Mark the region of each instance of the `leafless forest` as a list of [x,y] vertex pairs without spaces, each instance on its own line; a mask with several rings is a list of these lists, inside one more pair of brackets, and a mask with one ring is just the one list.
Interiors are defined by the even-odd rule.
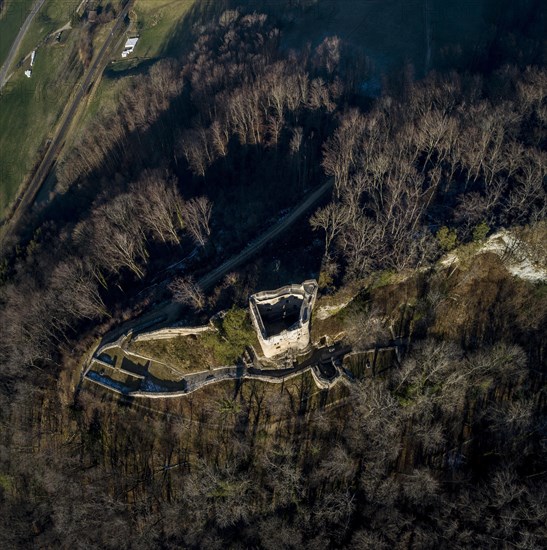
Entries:
[[[0,360],[0,539],[5,547],[166,548],[540,548],[545,546],[545,420],[546,286],[515,280],[491,257],[447,277],[431,268],[442,254],[461,244],[479,242],[499,228],[529,228],[544,223],[546,212],[547,77],[544,36],[529,36],[523,48],[506,51],[495,41],[474,66],[449,68],[415,80],[410,65],[385,78],[379,96],[367,98],[361,86],[368,76],[367,59],[338,37],[327,37],[317,48],[283,49],[278,22],[262,14],[233,11],[195,30],[195,45],[180,59],[163,59],[131,77],[115,106],[98,112],[56,166],[57,187],[49,205],[28,215],[27,229],[7,247],[0,268]],[[197,276],[241,248],[270,220],[328,178],[334,178],[333,195],[307,217],[321,245],[313,248],[322,292],[328,293],[377,274],[422,268],[403,282],[366,287],[343,328],[355,351],[389,340],[388,326],[398,325],[408,344],[402,357],[380,373],[358,380],[343,398],[326,407],[312,405],[313,384],[305,378],[290,387],[273,389],[259,383],[221,389],[166,405],[123,403],[94,391],[76,391],[82,358],[105,329],[146,309],[152,302],[171,297],[203,316],[216,311],[219,288],[207,297],[191,275],[175,278],[155,292],[144,292],[173,262],[194,253]],[[234,275],[221,287],[244,306],[248,291],[243,276]],[[414,304],[410,318],[399,306],[409,300]]]

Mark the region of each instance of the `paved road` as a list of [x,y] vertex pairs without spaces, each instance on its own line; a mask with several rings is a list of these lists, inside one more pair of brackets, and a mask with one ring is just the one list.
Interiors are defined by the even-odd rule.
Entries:
[[276,237],[290,225],[295,222],[298,218],[325,194],[333,186],[333,180],[331,179],[326,183],[309,195],[294,209],[286,216],[280,220],[258,238],[250,243],[244,250],[237,255],[231,258],[202,278],[198,282],[199,286],[204,289],[209,287],[237,266],[249,258],[269,241]]
[[73,97],[72,102],[68,104],[63,114],[62,120],[58,127],[45,155],[30,182],[11,219],[6,225],[3,238],[6,239],[9,233],[15,231],[24,212],[31,208],[52,167],[53,163],[63,146],[67,133],[80,104],[95,80],[102,72],[107,54],[114,41],[118,36],[118,32],[121,27],[128,12],[134,1],[129,0],[119,15],[111,31],[95,59],[89,68],[86,76]]
[[31,8],[30,12],[19,31],[10,49],[7,57],[4,63],[0,69],[0,90],[3,88],[7,80],[8,71],[24,37],[34,17],[43,5],[46,0],[36,0]]
[[[248,259],[255,253],[280,234],[300,217],[328,191],[332,188],[334,180],[330,179],[320,187],[305,197],[303,201],[286,216],[277,222],[264,233],[240,252],[200,279],[198,283],[201,288],[207,289],[236,267]],[[153,310],[125,323],[109,332],[102,340],[102,344],[115,340],[132,328],[136,331],[143,330],[151,330],[159,323],[170,325],[178,320],[182,306],[174,301],[170,300],[162,302]]]

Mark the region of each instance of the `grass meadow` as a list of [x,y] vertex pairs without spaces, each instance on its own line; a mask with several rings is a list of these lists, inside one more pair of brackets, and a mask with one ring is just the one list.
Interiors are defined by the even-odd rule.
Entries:
[[34,0],[6,0],[5,6],[0,15],[0,65],[3,63],[7,56],[13,42],[19,30],[29,13]]

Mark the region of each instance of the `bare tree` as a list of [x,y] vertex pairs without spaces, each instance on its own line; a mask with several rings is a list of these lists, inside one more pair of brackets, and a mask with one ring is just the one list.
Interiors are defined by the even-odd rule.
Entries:
[[376,345],[385,345],[389,340],[390,336],[388,328],[385,322],[381,317],[379,311],[371,310],[365,313],[361,312],[357,313],[351,316],[346,320],[345,325],[346,338],[351,343],[353,350],[364,350]]
[[146,88],[150,90],[146,97],[141,99],[141,103],[147,104],[149,109],[152,107],[155,120],[158,114],[168,109],[170,104],[171,99],[180,94],[183,87],[183,80],[180,75],[180,69],[176,61],[172,59],[162,59],[153,65],[150,69],[148,77],[146,81]]
[[335,71],[339,64],[341,56],[341,40],[336,36],[331,36],[325,38],[321,44],[316,49],[316,54],[314,60],[317,65],[324,68],[328,74],[332,74]]
[[348,454],[347,450],[340,445],[335,445],[330,451],[326,459],[323,460],[317,472],[318,478],[331,484],[336,484],[341,483],[343,487],[347,487],[355,474],[357,466],[355,459]]
[[169,289],[172,293],[175,300],[180,303],[189,306],[198,311],[202,310],[205,305],[205,296],[202,290],[196,282],[190,277],[178,277],[169,285]]
[[227,10],[222,13],[219,19],[219,27],[229,27],[235,23],[239,19],[240,15],[239,11],[237,10]]
[[360,139],[365,128],[365,118],[358,110],[352,109],[341,118],[340,125],[337,129],[332,137],[327,141],[323,147],[323,166],[327,175],[332,175],[335,179],[335,189],[339,197],[341,190],[345,188],[352,170],[357,160],[357,154],[360,143]]
[[316,211],[310,219],[310,223],[313,229],[323,229],[325,232],[325,256],[329,256],[329,248],[335,237],[341,232],[343,227],[348,221],[348,211],[346,207],[340,204],[334,203],[329,203],[328,205]]
[[547,176],[547,154],[541,151],[534,149],[529,149],[526,156],[523,160],[520,171],[515,176],[516,184],[509,197],[506,208],[506,214],[512,221],[516,221],[520,223],[525,222],[531,214],[537,221],[544,217],[547,210],[547,194],[544,187],[544,183]]
[[217,154],[221,157],[225,157],[228,153],[228,145],[230,136],[229,134],[229,130],[225,122],[221,122],[216,118],[211,125],[210,129],[210,133],[213,146]]
[[50,289],[53,294],[52,299],[52,303],[66,312],[75,318],[92,318],[106,314],[104,303],[98,291],[97,284],[91,273],[88,272],[82,260],[78,259],[74,259],[70,262],[63,262],[57,265],[51,275]]
[[182,215],[186,227],[197,244],[204,247],[211,232],[210,227],[210,220],[212,212],[212,204],[204,195],[186,202],[183,208]]
[[129,134],[137,128],[142,131],[158,120],[159,115],[169,108],[172,99],[181,92],[183,83],[177,63],[172,60],[164,59],[153,65],[147,74],[136,76],[131,80],[130,86],[122,92],[115,108],[100,111],[80,135],[73,146],[61,160],[57,168],[58,188],[63,192],[77,179],[99,168],[109,171],[116,171],[122,156],[127,156],[128,152],[127,145]]
[[310,83],[308,95],[308,106],[313,110],[325,109],[327,112],[331,112],[335,109],[336,105],[332,100],[329,87],[322,78],[315,78]]
[[209,133],[206,128],[201,127],[186,131],[180,140],[180,148],[190,167],[193,173],[200,176],[205,176],[206,170],[214,161],[216,157],[215,152],[215,147],[218,151],[218,143],[213,147]]
[[345,227],[340,234],[337,242],[348,263],[348,270],[352,277],[360,277],[369,272],[382,262],[389,252],[387,244],[382,238],[381,231],[381,227],[370,218],[366,216],[362,216],[354,219],[352,223]]
[[354,450],[362,454],[366,461],[369,461],[372,470],[373,466],[378,472],[386,471],[399,453],[402,428],[399,406],[394,396],[380,384],[374,381],[367,383],[358,383],[352,387],[352,392],[355,397],[355,406],[353,410],[349,426],[349,443]]
[[284,127],[285,122],[283,116],[271,115],[267,117],[267,121],[268,145],[271,146],[277,146],[282,131]]
[[88,23],[83,27],[80,37],[79,46],[79,54],[80,60],[85,69],[89,66],[89,65],[93,56],[93,26]]
[[[143,237],[136,238],[121,227],[111,225],[102,220],[97,220],[95,227],[97,232],[97,241],[96,246],[98,247],[97,254],[101,255],[110,271],[116,272],[120,267],[126,267],[140,278],[145,274],[139,263],[139,259],[146,258],[148,255]],[[105,235],[101,239],[98,235]]]
[[523,76],[517,84],[517,88],[519,96],[519,100],[518,105],[523,112],[531,112],[535,110],[539,112],[544,102],[547,92],[547,71],[543,68],[528,67]]
[[110,271],[115,271],[124,265],[140,277],[145,274],[138,261],[148,258],[148,254],[145,231],[139,216],[139,206],[137,198],[129,193],[123,193],[103,205],[95,211],[91,221],[93,229],[93,238],[91,244],[96,249],[96,255],[103,258],[103,263],[108,266]]
[[303,131],[302,127],[293,128],[289,148],[291,155],[295,155],[299,153],[301,148],[303,137]]
[[430,505],[438,493],[440,488],[439,483],[428,468],[422,468],[420,469],[416,469],[409,475],[405,475],[402,486],[405,497],[415,504],[426,505]]
[[136,186],[137,199],[140,212],[140,218],[153,234],[165,242],[169,241],[176,244],[180,241],[178,230],[183,227],[183,202],[174,185],[173,181],[167,182],[159,172],[149,172],[144,175]]

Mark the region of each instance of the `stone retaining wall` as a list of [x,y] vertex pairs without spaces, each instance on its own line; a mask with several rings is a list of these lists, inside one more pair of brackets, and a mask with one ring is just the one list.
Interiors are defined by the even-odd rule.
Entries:
[[174,338],[178,336],[185,336],[217,330],[209,325],[205,326],[197,327],[186,327],[166,328],[146,333],[139,334],[132,339],[133,342]]
[[283,383],[291,379],[302,375],[310,370],[314,371],[311,366],[299,371],[288,374],[282,377],[274,377],[266,375],[256,374],[252,374],[245,372],[238,376],[237,371],[238,367],[234,366],[226,366],[200,372],[200,374],[214,373],[214,378],[207,380],[201,380],[197,382],[192,382],[192,377],[199,373],[193,373],[187,378],[188,386],[185,390],[180,390],[171,392],[167,391],[163,392],[153,391],[139,390],[123,392],[116,388],[94,378],[86,378],[90,381],[116,393],[130,397],[148,398],[155,399],[166,399],[185,396],[190,394],[209,385],[217,383],[224,380],[257,380],[263,382],[279,384]]

